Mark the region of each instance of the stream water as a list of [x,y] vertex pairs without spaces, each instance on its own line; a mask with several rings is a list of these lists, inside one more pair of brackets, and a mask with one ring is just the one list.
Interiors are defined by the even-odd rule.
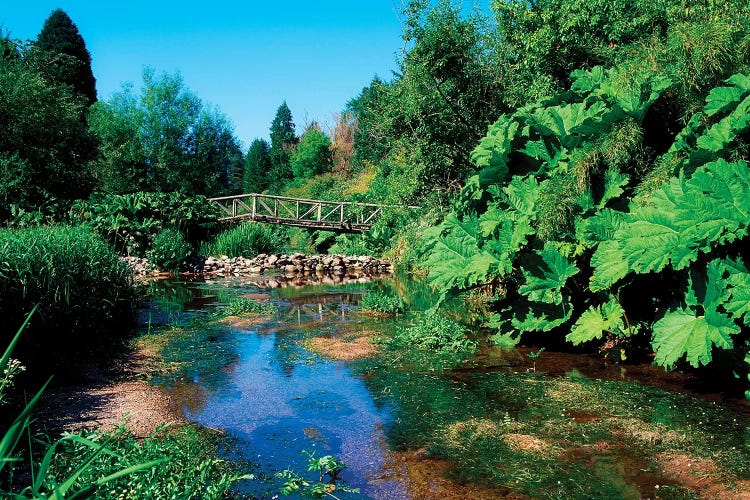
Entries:
[[[358,300],[373,287],[396,287],[388,282],[363,284],[266,289],[258,285],[229,280],[210,283],[152,285],[153,302],[141,313],[144,323],[177,325],[183,332],[164,349],[165,360],[179,364],[180,369],[153,381],[169,389],[190,421],[226,432],[232,443],[225,452],[231,458],[241,457],[255,464],[258,480],[242,483],[241,491],[258,496],[274,496],[281,483],[273,475],[288,468],[314,481],[318,473],[306,471],[309,456],[332,455],[349,466],[341,475],[349,487],[360,489],[358,494],[335,493],[342,498],[494,498],[498,497],[637,498],[650,497],[687,498],[700,488],[666,472],[647,451],[697,450],[708,443],[735,448],[720,464],[740,462],[733,474],[742,481],[750,475],[750,434],[747,430],[749,407],[739,400],[724,404],[641,384],[652,380],[672,389],[682,389],[693,380],[687,375],[667,375],[651,366],[629,367],[608,364],[593,356],[545,353],[537,360],[534,372],[527,350],[504,351],[486,347],[470,358],[426,361],[406,353],[350,362],[334,361],[307,348],[310,338],[346,339],[364,332],[385,336],[401,323],[413,321],[411,316],[379,320],[360,314]],[[207,312],[236,296],[272,301],[279,311],[269,320],[223,324],[206,319]],[[687,430],[707,434],[683,444]],[[709,419],[712,426],[724,426],[718,438],[706,425]],[[674,433],[674,441],[667,441],[660,433]]]

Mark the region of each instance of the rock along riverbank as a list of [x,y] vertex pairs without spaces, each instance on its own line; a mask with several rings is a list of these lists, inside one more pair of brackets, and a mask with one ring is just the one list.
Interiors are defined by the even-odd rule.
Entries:
[[[393,265],[385,260],[370,256],[316,255],[307,255],[300,253],[288,254],[261,254],[251,259],[243,257],[195,257],[186,264],[184,271],[194,274],[219,277],[256,276],[269,272],[292,276],[299,275],[343,277],[378,276],[386,276],[393,272]],[[123,257],[124,261],[130,266],[136,276],[158,275],[160,271],[152,266],[146,258],[132,257]]]

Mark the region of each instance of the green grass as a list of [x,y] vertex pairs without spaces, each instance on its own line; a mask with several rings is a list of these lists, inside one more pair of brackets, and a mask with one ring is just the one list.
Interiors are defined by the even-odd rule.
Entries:
[[[137,439],[123,429],[113,432],[101,432],[85,433],[83,437],[94,442],[106,442],[109,453],[101,453],[76,480],[81,485],[92,484],[96,479],[112,471],[126,469],[134,465],[167,458],[167,461],[156,466],[109,482],[99,487],[96,493],[96,498],[136,498],[143,499],[188,498],[217,499],[225,498],[233,484],[242,477],[228,461],[217,457],[222,437],[217,434],[192,425],[181,426],[174,428],[167,425],[161,427],[153,434],[142,440]],[[68,476],[88,456],[89,448],[76,440],[68,440],[64,445],[47,479],[52,484],[59,483],[61,479]]]
[[[129,325],[134,293],[130,279],[130,270],[93,230],[80,226],[57,226],[15,230],[0,229],[0,308],[5,324],[19,324],[35,304],[39,304],[39,310],[23,340],[33,345],[35,356],[41,351],[57,354],[74,350],[81,352],[81,343],[89,347],[108,343],[114,337],[125,332]],[[7,342],[4,329],[0,342]]]
[[218,256],[225,255],[229,257],[241,257],[252,258],[259,254],[276,252],[288,247],[288,238],[283,231],[265,224],[246,222],[218,234],[213,241],[202,244],[200,253],[205,256]]

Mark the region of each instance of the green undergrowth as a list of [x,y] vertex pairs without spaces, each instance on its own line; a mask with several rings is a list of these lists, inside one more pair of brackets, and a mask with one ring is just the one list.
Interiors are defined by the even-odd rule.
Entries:
[[272,303],[264,301],[264,302],[253,300],[243,297],[235,297],[230,300],[227,305],[223,306],[219,311],[219,313],[225,316],[236,316],[248,314],[253,314],[271,316],[275,314],[277,309]]
[[384,314],[397,314],[403,312],[403,305],[401,300],[399,297],[376,291],[371,291],[362,297],[360,303],[361,309],[367,312],[372,312]]
[[484,372],[467,370],[458,358],[451,366],[433,355],[402,350],[384,350],[378,357],[355,364],[356,369],[368,374],[367,383],[378,404],[388,404],[392,409],[392,423],[386,430],[389,443],[396,450],[427,450],[429,458],[451,460],[450,480],[493,487],[507,487],[517,492],[540,498],[637,498],[658,496],[662,498],[696,498],[696,493],[665,478],[658,463],[661,456],[685,456],[688,462],[703,458],[717,465],[716,471],[703,471],[709,481],[731,489],[736,481],[750,479],[750,437],[747,417],[702,399],[629,382],[588,380],[576,372],[556,378],[537,372]]
[[[176,426],[164,425],[148,437],[142,440],[136,438],[123,429],[113,432],[92,432],[84,434],[84,438],[100,443],[106,441],[109,453],[101,453],[76,480],[83,485],[90,484],[109,471],[126,469],[134,465],[168,457],[167,461],[153,468],[112,481],[100,487],[96,493],[96,498],[137,498],[141,499],[192,498],[217,499],[226,498],[232,485],[242,478],[251,480],[251,476],[238,473],[238,465],[217,457],[224,440],[224,435],[192,425]],[[64,446],[49,475],[51,481],[56,482],[68,476],[90,453],[90,448],[74,440],[64,441]]]
[[385,343],[393,349],[405,349],[414,348],[420,350],[436,351],[447,353],[470,353],[476,350],[478,343],[467,336],[468,329],[462,325],[438,313],[428,313],[419,317],[412,326],[398,326],[393,335],[384,339]]
[[[130,279],[130,271],[106,243],[91,229],[80,226],[54,226],[18,230],[0,229],[0,310],[3,314],[3,323],[7,325],[19,324],[36,303],[40,307],[21,343],[19,357],[28,351],[27,345],[33,345],[34,357],[24,362],[41,361],[45,356],[59,359],[59,354],[73,352],[79,355],[84,351],[112,344],[120,336],[125,334],[131,318],[134,293]],[[3,330],[0,342],[7,342],[12,332]]]

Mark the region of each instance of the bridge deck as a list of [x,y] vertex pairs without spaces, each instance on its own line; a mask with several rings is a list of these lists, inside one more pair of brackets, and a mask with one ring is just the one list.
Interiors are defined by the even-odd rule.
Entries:
[[220,208],[225,215],[219,221],[246,220],[342,232],[361,232],[369,230],[385,208],[419,208],[414,206],[404,207],[352,202],[341,202],[303,199],[251,193],[209,199]]

